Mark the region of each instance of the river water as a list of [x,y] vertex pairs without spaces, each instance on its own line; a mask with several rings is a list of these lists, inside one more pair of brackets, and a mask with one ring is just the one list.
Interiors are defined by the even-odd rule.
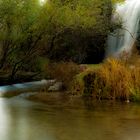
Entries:
[[38,103],[30,101],[20,98],[0,98],[0,139],[3,140],[140,140],[140,104],[126,103],[100,102],[96,103],[93,101],[86,101],[78,100],[74,102],[70,102],[64,106],[64,102],[62,99],[62,104],[60,103],[50,101],[48,104]]

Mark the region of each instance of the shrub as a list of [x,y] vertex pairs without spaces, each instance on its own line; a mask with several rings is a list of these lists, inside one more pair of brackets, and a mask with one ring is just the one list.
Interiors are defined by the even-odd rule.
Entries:
[[50,63],[47,65],[46,66],[45,72],[51,77],[49,78],[52,78],[62,82],[63,84],[64,89],[68,89],[70,87],[71,83],[73,80],[76,74],[77,75],[80,71],[80,69],[78,65],[72,62],[62,62],[64,61],[57,63]]
[[84,91],[83,95],[89,95],[94,97],[98,99],[111,99],[130,100],[139,100],[140,98],[140,68],[135,66],[131,67],[124,62],[120,60],[114,59],[107,59],[102,66],[97,69],[92,71],[85,75],[83,79],[84,81]]
[[[72,83],[71,89],[70,90],[72,94],[76,95],[80,95],[84,93],[85,87],[83,79],[86,75],[92,73],[92,71],[97,69],[102,65],[100,64],[82,64],[78,66],[80,67],[80,73],[77,75],[75,77]],[[87,96],[91,95],[89,93],[91,92],[85,92],[87,93],[86,96]],[[87,86],[90,86],[88,83]]]

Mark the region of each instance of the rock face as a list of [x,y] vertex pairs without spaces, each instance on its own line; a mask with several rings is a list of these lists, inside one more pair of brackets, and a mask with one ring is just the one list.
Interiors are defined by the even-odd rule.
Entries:
[[48,91],[52,92],[50,91],[55,91],[53,92],[58,91],[62,90],[63,85],[62,82],[56,82],[54,85],[49,87],[48,90]]
[[140,22],[139,24],[139,28],[137,40],[136,47],[139,53],[140,53]]

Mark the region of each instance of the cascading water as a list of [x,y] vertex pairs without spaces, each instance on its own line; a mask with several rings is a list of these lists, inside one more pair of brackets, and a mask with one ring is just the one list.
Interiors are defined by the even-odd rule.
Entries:
[[123,3],[119,4],[116,5],[116,11],[113,17],[113,21],[118,22],[121,20],[122,24],[122,29],[117,29],[119,30],[114,31],[114,33],[110,34],[108,38],[108,47],[106,51],[106,56],[108,57],[110,56],[117,57],[124,52],[125,52],[130,55],[134,44],[136,40],[138,33],[139,26],[140,6],[140,0],[127,0]]

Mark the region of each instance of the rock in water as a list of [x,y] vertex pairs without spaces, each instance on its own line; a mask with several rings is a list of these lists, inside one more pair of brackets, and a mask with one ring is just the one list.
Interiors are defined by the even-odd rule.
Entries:
[[49,91],[55,91],[53,92],[58,91],[62,90],[63,84],[62,82],[56,82],[54,85],[49,87],[48,90]]

